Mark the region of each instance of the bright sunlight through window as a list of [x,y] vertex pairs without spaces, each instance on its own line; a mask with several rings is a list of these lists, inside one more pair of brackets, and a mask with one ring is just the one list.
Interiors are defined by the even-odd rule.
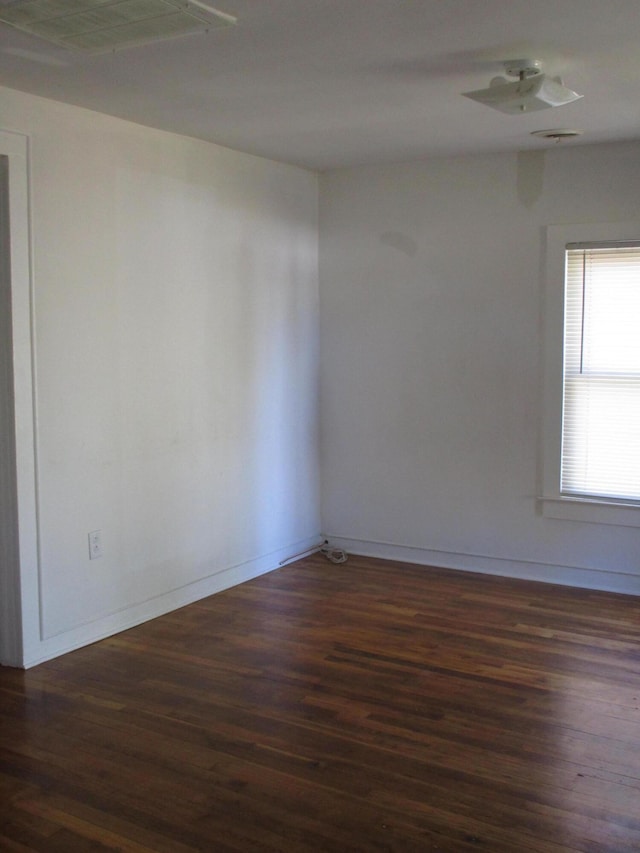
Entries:
[[571,244],[567,246],[565,274],[564,379],[561,494],[640,502],[640,243],[614,244]]

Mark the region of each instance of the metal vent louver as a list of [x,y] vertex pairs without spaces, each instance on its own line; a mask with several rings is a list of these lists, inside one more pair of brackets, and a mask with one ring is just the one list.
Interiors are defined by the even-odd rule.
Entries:
[[110,0],[11,0],[0,3],[0,21],[26,32],[62,46],[85,52],[100,53],[209,30],[213,28],[225,27],[236,23],[237,19],[195,0]]

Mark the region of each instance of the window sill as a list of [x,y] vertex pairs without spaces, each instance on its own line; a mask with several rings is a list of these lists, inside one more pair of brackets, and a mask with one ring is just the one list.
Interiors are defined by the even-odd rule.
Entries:
[[640,504],[624,504],[600,500],[558,496],[552,497],[543,497],[539,499],[544,517],[563,520],[623,526],[640,527]]

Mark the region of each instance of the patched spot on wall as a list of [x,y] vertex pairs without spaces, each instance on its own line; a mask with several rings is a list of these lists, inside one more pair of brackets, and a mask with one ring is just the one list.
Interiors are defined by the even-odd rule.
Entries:
[[379,239],[380,243],[395,249],[408,257],[413,257],[417,254],[418,248],[416,241],[409,236],[400,232],[389,231],[382,234]]

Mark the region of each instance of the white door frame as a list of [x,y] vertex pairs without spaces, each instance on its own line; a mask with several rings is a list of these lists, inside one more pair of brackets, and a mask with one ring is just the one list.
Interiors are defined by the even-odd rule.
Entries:
[[8,488],[2,498],[14,506],[0,522],[3,540],[3,551],[7,558],[0,574],[0,664],[22,667],[40,643],[38,560],[38,543],[34,399],[32,308],[28,166],[28,140],[25,135],[0,130],[0,154],[8,156],[9,168],[10,274],[12,350],[4,362],[13,361],[12,383],[3,392],[13,396],[15,436],[0,436],[0,453],[15,466],[15,487]]

